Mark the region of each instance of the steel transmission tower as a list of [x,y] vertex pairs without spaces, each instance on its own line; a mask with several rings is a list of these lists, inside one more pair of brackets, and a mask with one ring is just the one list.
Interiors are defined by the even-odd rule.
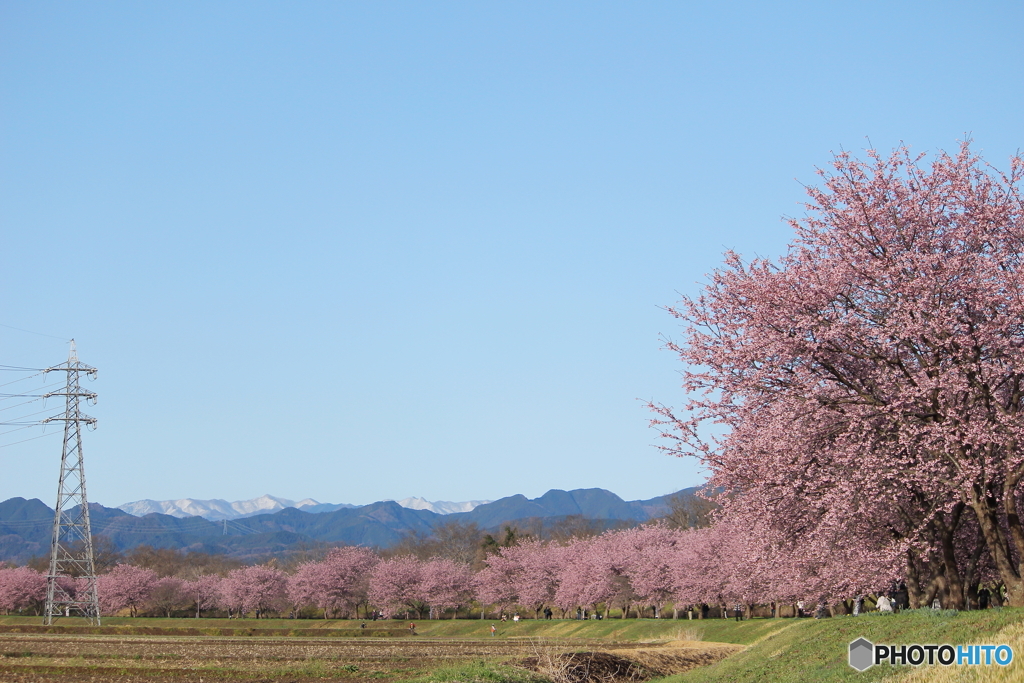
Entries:
[[[79,362],[74,341],[72,339],[67,363],[49,368],[44,372],[67,372],[67,379],[65,391],[49,393],[45,396],[65,396],[66,406],[64,415],[49,418],[43,422],[64,422],[64,435],[58,493],[52,534],[49,572],[47,576],[47,596],[44,617],[44,624],[52,624],[54,617],[69,616],[82,616],[99,626],[100,616],[86,486],[81,435],[83,425],[95,425],[97,420],[80,412],[79,405],[82,398],[95,403],[97,394],[80,389],[79,377],[82,373],[96,377],[97,369]],[[70,579],[76,579],[77,586],[72,587]]]

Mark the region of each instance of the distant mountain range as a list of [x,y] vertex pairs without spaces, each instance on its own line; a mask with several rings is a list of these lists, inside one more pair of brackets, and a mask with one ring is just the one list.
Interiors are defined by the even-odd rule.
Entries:
[[426,501],[425,499],[417,497],[409,497],[404,499],[396,501],[402,507],[415,510],[428,510],[435,513],[445,515],[463,512],[469,512],[481,505],[488,504],[492,502],[487,500],[477,501],[453,502],[447,501]]
[[[353,505],[321,503],[310,498],[298,502],[269,495],[265,495],[251,500],[230,502],[222,499],[201,500],[188,498],[175,500],[156,501],[147,499],[124,504],[116,508],[135,516],[143,516],[154,512],[180,518],[196,516],[212,521],[231,520],[293,508],[312,513],[332,512],[339,509],[357,507]],[[468,512],[481,505],[492,501],[478,501],[458,502],[440,501],[432,502],[416,496],[396,501],[401,507],[417,510],[426,510],[443,515],[461,512]]]
[[[693,496],[696,490],[692,488],[648,500],[626,501],[605,489],[553,490],[534,500],[518,495],[480,504],[467,511],[442,514],[426,509],[409,508],[390,500],[363,506],[337,506],[334,510],[316,511],[321,504],[312,501],[301,509],[291,506],[246,516],[214,521],[200,516],[178,516],[162,512],[150,512],[138,517],[121,509],[89,504],[93,535],[106,537],[119,551],[142,545],[230,555],[252,562],[320,544],[344,544],[388,548],[412,532],[429,537],[435,527],[447,523],[475,524],[483,531],[495,533],[508,524],[522,529],[554,524],[572,516],[596,521],[599,528],[642,523],[667,513],[670,495]],[[54,511],[37,499],[13,498],[0,503],[0,560],[22,562],[48,553]],[[272,499],[273,504],[285,505],[285,499]],[[225,510],[237,511],[231,504],[224,502]]]

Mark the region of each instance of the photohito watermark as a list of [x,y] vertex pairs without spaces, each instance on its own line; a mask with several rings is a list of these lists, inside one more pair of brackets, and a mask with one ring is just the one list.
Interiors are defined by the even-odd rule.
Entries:
[[1006,666],[1013,662],[1014,653],[1009,645],[960,645],[912,644],[908,645],[874,644],[862,637],[849,643],[849,665],[858,671],[864,671],[877,664],[904,665],[918,666],[923,664],[949,666],[955,665]]

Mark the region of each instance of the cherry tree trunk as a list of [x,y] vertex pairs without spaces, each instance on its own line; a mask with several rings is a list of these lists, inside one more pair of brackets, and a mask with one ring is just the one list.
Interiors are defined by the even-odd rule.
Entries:
[[1006,603],[1010,606],[1019,607],[1024,605],[1024,587],[1019,570],[1012,562],[1008,541],[998,521],[995,510],[995,501],[987,497],[976,486],[971,493],[970,505],[977,517],[982,534],[1000,578],[1006,589]]
[[943,537],[942,549],[945,573],[945,578],[943,608],[962,610],[965,608],[964,601],[964,586],[958,568],[954,550],[952,533]]
[[906,571],[905,582],[907,586],[909,603],[911,608],[916,609],[921,607],[923,603],[920,582],[920,575],[912,551],[908,550],[906,553]]

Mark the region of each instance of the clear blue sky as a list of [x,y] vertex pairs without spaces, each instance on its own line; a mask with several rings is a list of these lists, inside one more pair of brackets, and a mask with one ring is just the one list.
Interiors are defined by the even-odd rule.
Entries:
[[[90,499],[110,506],[142,498],[279,496],[356,503],[416,495],[437,501],[538,495],[550,488],[605,487],[629,499],[657,496],[702,481],[697,465],[659,454],[642,399],[681,404],[677,361],[660,346],[679,329],[661,307],[696,289],[730,247],[746,255],[780,254],[791,235],[779,217],[801,213],[802,187],[837,149],[889,148],[903,140],[919,151],[954,148],[967,132],[989,161],[1000,167],[1024,141],[1024,9],[1016,2],[425,3],[313,2],[7,3],[0,8],[0,365],[46,366],[63,361],[73,335],[83,361],[98,367],[98,430],[85,435]],[[0,495],[54,499],[61,441],[52,428],[46,437],[0,448]],[[35,428],[0,436],[0,445],[43,434]]]

